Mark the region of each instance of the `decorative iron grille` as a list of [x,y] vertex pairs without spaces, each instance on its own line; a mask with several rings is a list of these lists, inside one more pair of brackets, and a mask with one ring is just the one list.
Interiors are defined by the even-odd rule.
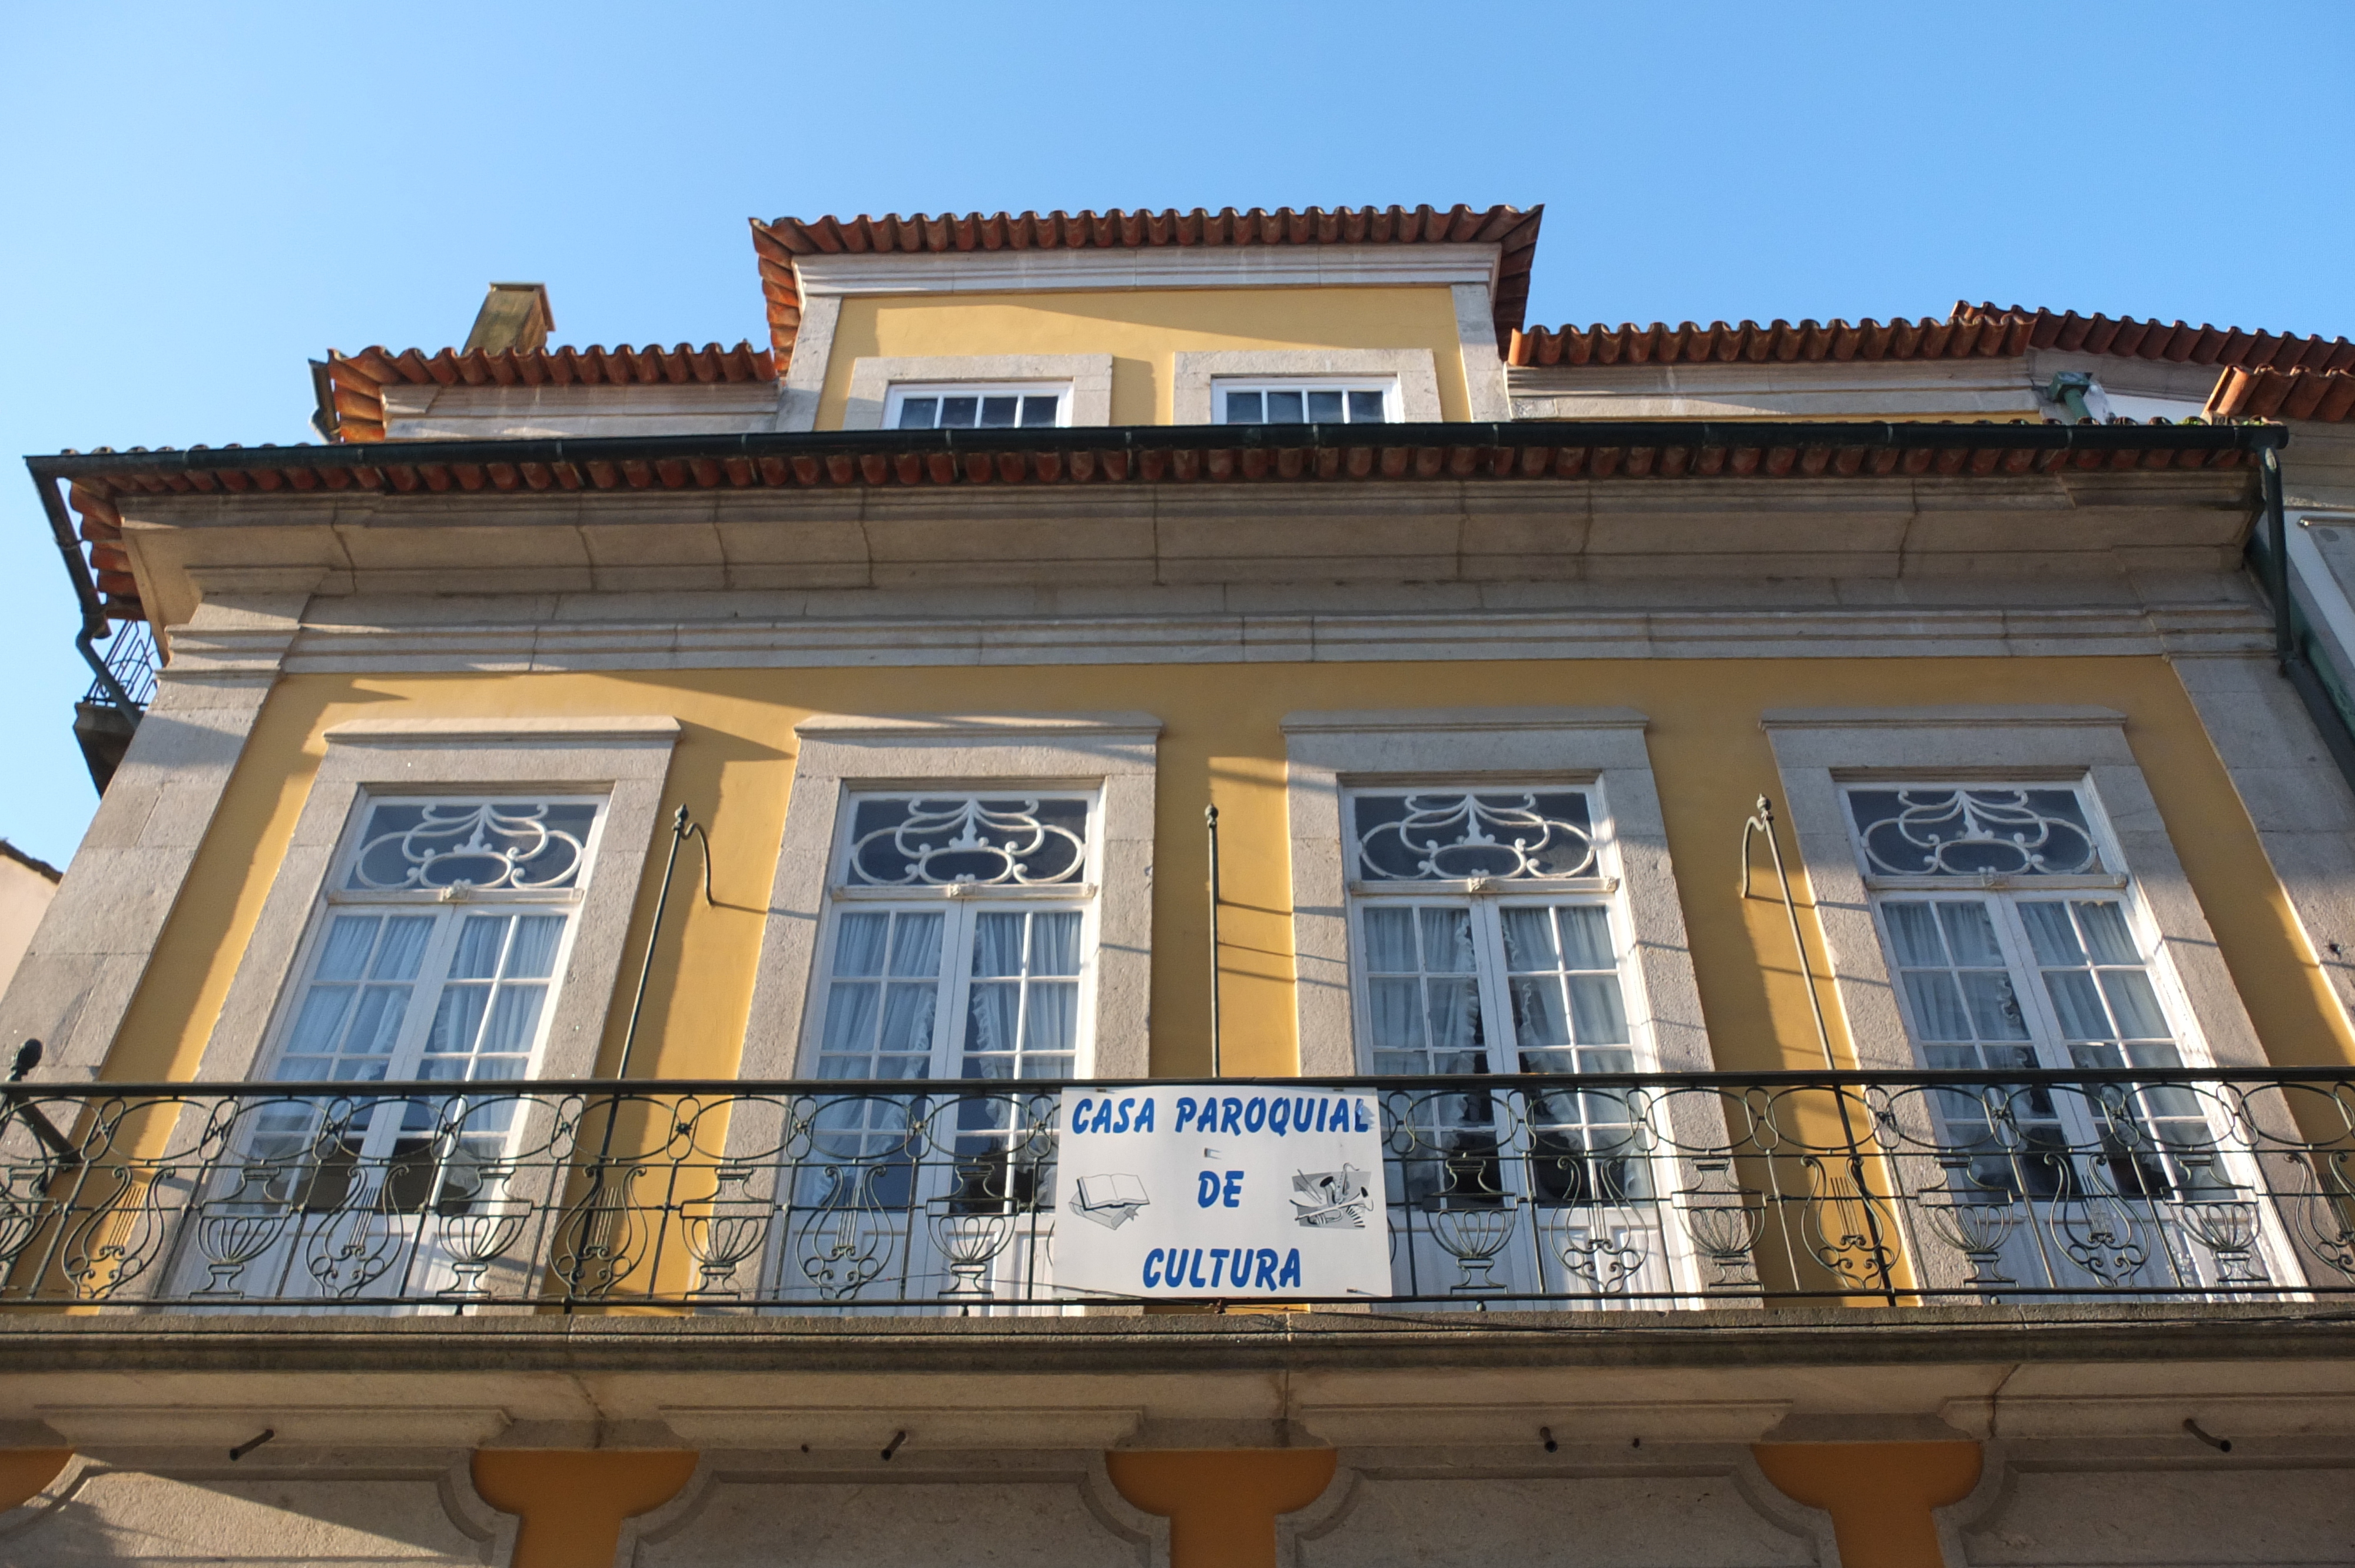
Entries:
[[[0,1305],[432,1312],[636,1307],[798,1313],[1072,1310],[1085,1299],[1053,1281],[1059,1083],[892,1081],[506,1084],[11,1086],[0,1097]],[[1378,1097],[1386,1142],[1382,1181],[1397,1304],[1663,1308],[1774,1301],[2242,1300],[2355,1292],[2355,1078],[2146,1069],[2105,1072],[1582,1075],[1319,1080]],[[1226,1080],[1232,1095],[1279,1097],[1305,1086],[1295,1080]],[[380,1117],[399,1136],[368,1139]]]

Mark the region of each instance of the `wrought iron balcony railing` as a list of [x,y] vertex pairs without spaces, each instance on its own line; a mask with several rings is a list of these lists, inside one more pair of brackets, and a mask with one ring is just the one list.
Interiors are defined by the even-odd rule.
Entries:
[[[894,1082],[190,1085],[5,1088],[0,1134],[0,1306],[453,1312],[660,1307],[686,1310],[1053,1312],[1136,1298],[1082,1296],[1054,1282],[1059,1083]],[[1779,1301],[2239,1300],[2355,1292],[2355,1077],[2152,1070],[2042,1074],[1726,1075],[1346,1080],[1380,1103],[1394,1301],[1429,1306],[1699,1307]],[[1232,1094],[1274,1097],[1305,1086],[1289,1080],[1227,1080]],[[1172,1281],[1149,1298],[1199,1301],[1208,1293]]]

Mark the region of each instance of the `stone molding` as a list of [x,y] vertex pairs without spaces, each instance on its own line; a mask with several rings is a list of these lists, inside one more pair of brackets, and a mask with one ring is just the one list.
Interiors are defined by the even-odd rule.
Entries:
[[[1142,713],[990,715],[818,715],[795,726],[799,742],[739,1070],[743,1078],[790,1078],[801,1074],[805,1043],[815,1038],[822,992],[815,972],[842,806],[853,789],[873,786],[1018,782],[1100,790],[1098,888],[1092,911],[1096,947],[1090,1060],[1081,1063],[1080,1075],[1143,1076],[1148,1069],[1154,784],[1159,718]],[[741,1141],[731,1122],[730,1146]]]
[[1227,377],[1396,377],[1400,393],[1400,419],[1411,423],[1436,423],[1444,419],[1437,381],[1435,358],[1429,349],[1357,349],[1302,348],[1275,350],[1179,351],[1174,354],[1171,383],[1172,425],[1214,424],[1213,381]]
[[905,383],[1040,382],[1068,384],[1071,398],[1067,428],[1100,428],[1111,425],[1113,356],[1109,354],[910,356],[862,356],[854,358],[841,427],[845,431],[881,429],[888,395],[893,386]]
[[[1321,609],[1327,594],[1178,588],[1062,592],[1005,589],[961,595],[964,610],[923,594],[814,595],[709,595],[708,606],[676,596],[649,598],[646,616],[585,617],[578,598],[516,599],[517,619],[437,623],[412,618],[403,600],[319,600],[284,660],[290,674],[1080,663],[1366,662],[1544,659],[2153,656],[2262,656],[2271,648],[2270,624],[2253,608],[2234,603],[2043,609],[1935,608],[1531,608],[1529,587],[1396,591],[1401,609],[1387,613]],[[728,616],[784,598],[801,613]],[[1003,601],[1003,614],[971,613],[975,597]],[[378,606],[396,610],[371,625],[363,619]],[[879,614],[854,613],[858,602],[874,603]],[[1265,608],[1217,609],[1236,599]]]
[[1667,1071],[1709,1070],[1711,1060],[1663,821],[1644,736],[1645,715],[1631,709],[1521,708],[1297,712],[1284,715],[1299,1070],[1306,1077],[1372,1071],[1358,1042],[1352,988],[1343,790],[1350,785],[1390,781],[1478,783],[1484,778],[1547,778],[1594,787],[1604,811],[1596,843],[1600,871],[1618,884],[1612,898],[1633,935],[1623,974],[1636,1048]]
[[2087,783],[2101,832],[2132,880],[2129,895],[2159,940],[2153,976],[2187,1022],[2186,1057],[2229,1068],[2270,1065],[2125,733],[2126,715],[2093,706],[1949,707],[1767,710],[1760,721],[1773,746],[1793,835],[1833,972],[1832,980],[1859,1067],[1909,1071],[1919,1064],[1901,1011],[1838,791],[1841,779],[1902,772],[1941,779],[2038,779]]
[[336,726],[229,987],[196,1074],[197,1082],[248,1082],[261,1065],[273,1019],[288,1002],[294,965],[314,924],[340,847],[353,831],[360,807],[370,792],[527,787],[607,794],[607,806],[533,1075],[559,1078],[593,1076],[643,867],[656,826],[665,779],[681,727],[674,717],[448,720],[360,719]]
[[[1124,248],[1080,249],[804,255],[794,259],[805,314],[795,360],[806,342],[811,302],[850,295],[1212,288],[1474,285],[1488,291],[1496,282],[1503,249],[1496,243]],[[1490,320],[1484,324],[1493,344],[1496,328]]]
[[94,1082],[106,1061],[178,899],[300,620],[305,596],[282,594],[208,599],[173,641],[186,655],[161,673],[154,697],[0,1003],[0,1045],[42,1038],[48,1051],[35,1081]]

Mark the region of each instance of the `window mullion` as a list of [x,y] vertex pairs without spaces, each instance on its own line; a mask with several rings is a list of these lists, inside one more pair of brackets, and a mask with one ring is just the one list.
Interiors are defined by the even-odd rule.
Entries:
[[942,965],[934,1053],[934,1077],[945,1080],[960,1077],[962,1069],[962,1039],[970,1002],[970,979],[974,960],[973,947],[976,927],[975,901],[953,902],[943,923]]
[[1498,906],[1495,899],[1474,899],[1471,911],[1476,937],[1476,967],[1484,1013],[1487,1017],[1488,1065],[1490,1071],[1508,1075],[1520,1070],[1517,1032],[1513,1025]]
[[[412,1079],[419,1069],[423,1045],[438,1010],[453,957],[457,933],[463,923],[463,913],[446,908],[426,909],[436,922],[421,953],[403,1024],[387,1065],[388,1077],[397,1080]],[[394,915],[388,911],[388,927]]]

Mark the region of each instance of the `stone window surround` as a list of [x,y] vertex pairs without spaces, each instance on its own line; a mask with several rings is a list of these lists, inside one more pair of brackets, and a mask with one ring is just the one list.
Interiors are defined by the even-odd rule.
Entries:
[[2155,975],[2189,1012],[2183,1042],[2187,1060],[2230,1068],[2269,1065],[2125,735],[2126,715],[2107,708],[2077,705],[1769,709],[1760,720],[1774,749],[1790,823],[1859,1065],[1867,1070],[1913,1070],[1920,1065],[1901,1012],[1839,791],[1843,783],[1902,776],[1955,781],[2044,779],[2084,784],[2122,860],[2144,927],[2158,933]]
[[605,817],[534,1073],[540,1078],[592,1077],[670,761],[681,726],[667,715],[613,718],[353,720],[326,730],[327,754],[320,764],[200,1061],[197,1082],[248,1082],[259,1068],[299,955],[355,812],[369,792],[428,793],[463,789],[506,793],[524,788],[608,794]]
[[1108,354],[911,356],[868,356],[854,359],[841,427],[845,431],[882,429],[886,399],[892,385],[903,383],[980,383],[1032,381],[1068,384],[1071,393],[1067,427],[1102,428],[1111,424],[1113,355]]
[[1153,715],[1131,712],[982,715],[815,715],[796,726],[798,747],[739,1074],[748,1081],[795,1077],[805,1042],[815,1042],[823,994],[815,971],[841,810],[853,791],[948,784],[999,788],[1018,784],[1097,789],[1101,794],[1092,1031],[1081,1075],[1138,1078],[1148,1075],[1153,844],[1156,749],[1162,722]]
[[1484,776],[1524,779],[1536,776],[1598,786],[1603,806],[1596,841],[1604,869],[1620,878],[1619,903],[1633,930],[1627,991],[1630,1023],[1664,1071],[1706,1071],[1711,1064],[1692,962],[1644,732],[1646,715],[1625,708],[1495,708],[1300,712],[1284,715],[1299,1063],[1304,1077],[1361,1074],[1351,988],[1342,790],[1348,786],[1446,781],[1477,785]]
[[1395,377],[1399,391],[1400,418],[1409,423],[1442,421],[1434,355],[1429,349],[1303,349],[1178,352],[1173,355],[1171,422],[1176,426],[1213,424],[1213,383],[1216,378]]

